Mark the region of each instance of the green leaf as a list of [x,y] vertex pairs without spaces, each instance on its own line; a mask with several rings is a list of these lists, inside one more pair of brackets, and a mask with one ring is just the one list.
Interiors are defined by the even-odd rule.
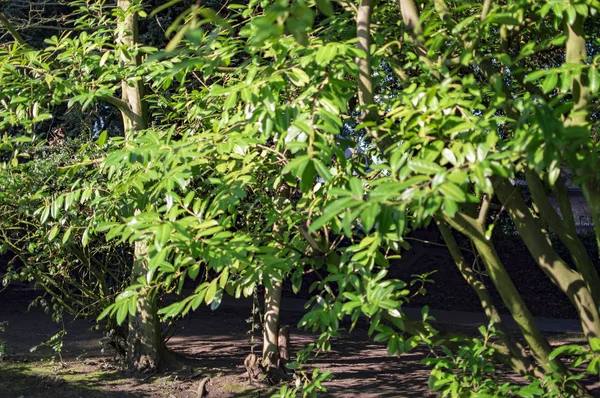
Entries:
[[542,84],[542,90],[544,93],[548,93],[555,89],[556,86],[558,82],[558,75],[555,71],[554,73],[549,74],[544,80]]
[[375,223],[376,218],[380,211],[381,210],[379,204],[375,203],[370,203],[361,213],[361,221],[363,225],[364,231],[367,233],[372,229]]
[[417,173],[422,174],[432,175],[444,171],[444,168],[433,162],[423,160],[419,159],[415,159],[408,162],[408,167],[413,171]]
[[591,360],[586,370],[589,374],[597,375],[600,374],[600,356],[597,356]]
[[306,193],[311,191],[314,183],[315,175],[315,167],[314,162],[311,160],[307,162],[307,163],[302,174],[300,182],[300,186],[302,193]]
[[87,247],[87,246],[89,242],[89,227],[85,229],[82,235],[81,241],[82,245],[84,248]]
[[318,6],[319,11],[325,15],[325,16],[330,17],[334,15],[334,10],[330,0],[316,0],[317,8]]
[[231,109],[236,105],[237,101],[237,91],[231,91],[227,96],[227,97],[223,105],[225,110],[227,110]]
[[561,355],[577,355],[585,352],[587,350],[581,346],[573,344],[569,345],[564,345],[559,347],[555,349],[550,353],[549,358],[550,360],[554,360],[556,358]]
[[116,321],[117,319],[117,324],[120,325],[124,322],[128,314],[128,306],[126,302],[125,302],[118,305],[117,316]]
[[132,316],[134,316],[136,313],[137,305],[138,301],[138,297],[136,296],[134,296],[130,298],[128,302],[128,313]]
[[50,231],[48,235],[48,241],[52,241],[57,235],[59,231],[59,226],[57,225],[55,225]]
[[99,67],[100,67],[104,66],[108,59],[111,54],[111,52],[110,51],[106,51],[102,56],[99,63]]
[[110,305],[103,310],[96,320],[99,321],[103,319],[110,313],[114,311],[116,307],[114,303]]
[[357,201],[353,198],[344,197],[335,201],[327,206],[323,211],[323,215],[311,223],[309,230],[310,232],[314,232],[324,226],[335,217],[344,210],[348,207],[354,207],[362,203]]
[[466,195],[462,189],[457,185],[451,182],[445,181],[439,188],[440,192],[449,199],[450,199],[456,202],[461,203],[466,201]]
[[332,176],[330,172],[324,164],[319,160],[315,158],[313,162],[316,169],[319,174],[326,182],[330,182],[332,178]]
[[575,8],[571,5],[568,5],[565,10],[566,11],[568,24],[572,26],[575,22],[577,17],[577,12]]
[[73,229],[72,227],[69,227],[64,234],[62,240],[63,246],[68,241]]
[[361,180],[355,177],[352,177],[349,182],[351,191],[356,199],[359,200],[363,198],[363,184]]
[[297,175],[298,170],[302,170],[307,162],[311,161],[310,157],[306,156],[300,156],[287,163],[285,167],[283,169],[281,173],[284,174],[291,172],[293,172],[293,174]]
[[301,87],[309,83],[310,79],[307,73],[301,69],[297,68],[292,68],[290,73],[288,73],[288,75],[293,84],[299,87]]
[[221,288],[225,288],[226,285],[228,280],[229,274],[229,268],[226,267],[221,274],[220,278],[219,279],[219,285]]
[[160,224],[156,230],[155,235],[154,243],[157,251],[161,251],[170,239],[170,235],[172,231],[172,227],[171,223],[166,223]]
[[444,148],[442,152],[442,155],[447,161],[453,165],[456,165],[457,161],[457,159],[454,153],[448,148]]
[[216,294],[217,288],[218,279],[213,279],[210,284],[206,292],[205,298],[204,299],[206,304],[210,304],[213,300],[214,299]]
[[109,133],[105,130],[101,132],[99,137],[96,142],[96,143],[99,147],[103,147],[107,140],[108,134]]
[[502,25],[517,25],[519,24],[519,20],[511,15],[512,14],[504,13],[500,13],[496,14],[491,14],[485,21],[490,22]]

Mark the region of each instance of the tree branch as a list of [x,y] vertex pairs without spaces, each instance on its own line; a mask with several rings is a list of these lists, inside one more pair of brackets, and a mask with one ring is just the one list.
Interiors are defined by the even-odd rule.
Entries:
[[405,24],[413,34],[417,36],[422,33],[422,31],[419,19],[419,12],[416,4],[414,0],[399,0],[400,13]]
[[0,22],[9,32],[17,42],[21,45],[25,47],[30,47],[29,45],[23,38],[6,17],[5,17],[3,13],[0,13]]
[[130,109],[128,103],[120,99],[113,96],[99,96],[98,98],[103,101],[109,104],[114,106],[122,113],[128,118],[136,123],[140,123],[142,119],[141,116],[136,114]]
[[484,0],[482,8],[481,19],[482,21],[486,19],[489,14],[489,12],[491,8],[492,0]]
[[373,9],[374,0],[362,0],[359,5],[357,16],[357,36],[358,40],[357,47],[365,53],[365,57],[357,57],[356,60],[359,72],[358,77],[358,96],[360,106],[365,108],[363,116],[365,120],[373,121],[377,119],[377,114],[374,108],[375,103],[373,77],[371,62],[370,47],[371,43],[370,22]]
[[519,343],[514,341],[504,326],[502,319],[484,283],[478,279],[474,271],[468,266],[450,229],[446,223],[437,217],[436,222],[441,234],[454,261],[461,274],[477,295],[486,316],[493,322],[495,326],[500,332],[500,337],[510,352],[513,359],[512,365],[513,369],[523,376],[535,373],[535,367],[523,347]]

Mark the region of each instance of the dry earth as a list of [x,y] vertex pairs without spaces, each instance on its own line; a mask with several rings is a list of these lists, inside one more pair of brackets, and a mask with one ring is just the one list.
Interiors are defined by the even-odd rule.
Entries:
[[[206,376],[212,377],[208,387],[208,397],[268,397],[272,391],[260,386],[250,386],[244,377],[243,359],[250,353],[249,325],[246,321],[251,311],[246,308],[223,306],[214,312],[204,308],[175,325],[174,335],[168,342],[169,349],[177,353],[185,368],[154,375],[138,375],[117,369],[109,353],[101,354],[100,334],[87,330],[93,325],[85,321],[68,322],[61,363],[58,358],[50,359],[55,353],[47,347],[42,347],[32,353],[28,349],[47,339],[59,329],[38,307],[27,311],[27,302],[21,295],[2,292],[0,298],[0,320],[9,322],[8,330],[0,335],[7,343],[7,357],[0,366],[0,398],[44,398],[49,397],[72,398],[108,398],[127,397],[196,398],[198,383]],[[328,392],[321,396],[344,397],[422,397],[435,396],[427,391],[428,370],[418,362],[426,355],[426,351],[415,351],[398,359],[389,357],[384,346],[370,342],[363,331],[334,342],[332,352],[321,353],[311,365],[332,373],[336,377],[325,384]],[[302,348],[314,341],[314,337],[292,328],[291,339],[293,347]],[[292,325],[297,323],[299,314],[283,313],[283,321]]]

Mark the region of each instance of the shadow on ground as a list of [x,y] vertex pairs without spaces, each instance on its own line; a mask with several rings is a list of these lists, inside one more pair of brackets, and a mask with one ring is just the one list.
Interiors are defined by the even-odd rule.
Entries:
[[[46,369],[40,373],[34,372],[29,364],[9,363],[0,364],[0,397],[7,398],[46,398],[50,397],[71,398],[118,398],[126,395],[120,390],[106,391],[107,386],[125,377],[114,373],[103,373],[73,372],[69,375],[59,375]],[[142,392],[126,392],[127,397],[143,398],[151,396]]]

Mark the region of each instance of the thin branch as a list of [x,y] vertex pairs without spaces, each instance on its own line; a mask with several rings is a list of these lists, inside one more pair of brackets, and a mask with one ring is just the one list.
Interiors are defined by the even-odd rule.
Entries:
[[484,194],[482,200],[482,202],[478,217],[478,223],[483,226],[484,226],[490,207],[490,200],[488,196],[489,195]]
[[405,24],[414,35],[418,36],[422,31],[419,19],[419,14],[417,6],[414,0],[399,0],[400,13]]
[[100,96],[98,98],[107,103],[114,106],[121,112],[124,114],[131,120],[135,123],[139,123],[142,121],[142,117],[136,114],[130,109],[128,104],[124,101],[120,99],[113,96]]
[[[447,245],[435,242],[433,242],[416,238],[408,237],[404,237],[404,240],[406,240],[418,242],[439,247],[442,247],[447,248]],[[478,254],[474,251],[457,245],[458,249],[464,251],[477,255]]]
[[20,34],[10,22],[4,15],[3,13],[0,13],[0,22],[9,32],[17,42],[21,45],[25,47],[30,47],[29,45],[23,38]]
[[482,8],[481,19],[482,21],[486,19],[489,14],[489,12],[491,8],[492,0],[484,0]]

